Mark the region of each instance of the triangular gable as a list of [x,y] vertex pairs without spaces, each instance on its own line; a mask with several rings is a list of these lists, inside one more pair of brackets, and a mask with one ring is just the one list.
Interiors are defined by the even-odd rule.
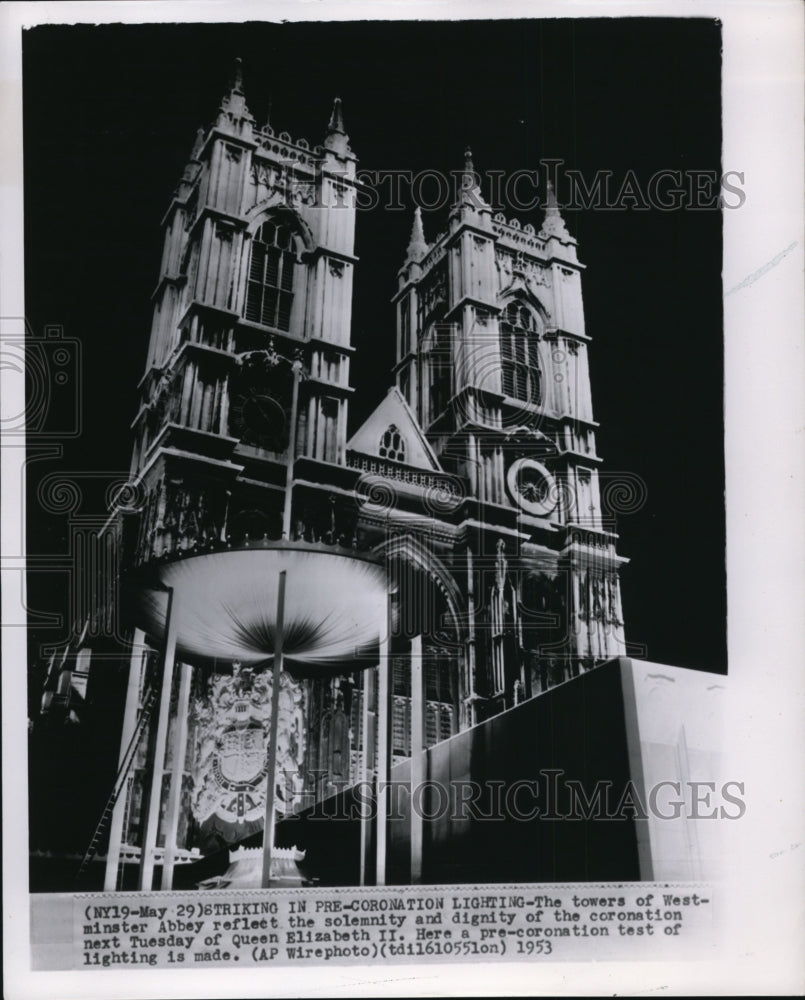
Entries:
[[347,443],[347,449],[366,455],[381,457],[381,447],[384,436],[390,428],[396,428],[404,445],[404,458],[396,458],[406,465],[433,471],[443,471],[434,453],[417,422],[415,416],[397,387],[392,387],[384,399],[359,428]]

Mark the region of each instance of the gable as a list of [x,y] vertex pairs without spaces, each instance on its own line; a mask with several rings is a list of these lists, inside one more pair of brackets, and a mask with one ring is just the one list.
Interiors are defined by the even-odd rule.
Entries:
[[377,456],[407,465],[432,471],[443,471],[405,399],[396,387],[392,387],[384,399],[357,430],[347,444],[347,449],[366,455]]

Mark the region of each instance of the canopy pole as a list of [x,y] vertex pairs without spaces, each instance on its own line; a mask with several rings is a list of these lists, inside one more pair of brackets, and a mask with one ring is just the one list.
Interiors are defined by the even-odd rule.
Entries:
[[378,669],[377,722],[378,739],[377,744],[376,779],[377,784],[376,805],[376,835],[375,839],[376,861],[375,885],[383,887],[386,883],[387,843],[388,831],[389,791],[391,760],[391,736],[390,713],[391,687],[390,626],[391,617],[387,599],[385,614],[385,620],[381,624],[382,629],[379,647]]
[[427,776],[426,723],[426,683],[424,665],[422,655],[422,636],[418,635],[412,638],[410,650],[411,704],[411,757],[410,761],[411,775],[410,812],[410,881],[412,885],[422,884],[423,876],[424,824],[423,820],[424,800],[424,786]]
[[145,827],[142,842],[138,890],[148,892],[152,890],[160,807],[162,798],[162,789],[169,722],[170,706],[174,674],[177,633],[177,602],[174,588],[169,586],[165,628],[165,636],[162,654],[161,688],[155,738],[151,755],[150,785]]
[[[127,751],[137,726],[140,690],[145,669],[146,646],[145,632],[135,627],[132,638],[126,698],[118,764],[119,769],[123,766]],[[116,891],[120,869],[122,841],[127,832],[123,827],[131,779],[127,779],[115,803],[111,822],[104,883],[104,892]]]
[[297,421],[299,386],[303,370],[301,360],[295,360],[292,366],[293,377],[287,464],[283,510],[282,539],[291,539],[292,496],[294,473],[294,467],[296,455]]
[[267,768],[266,804],[263,844],[262,888],[268,888],[270,884],[276,808],[275,797],[276,780],[278,715],[281,673],[283,668],[283,648],[286,571],[282,569],[279,573],[272,686],[271,710]]
[[[372,791],[373,777],[375,766],[375,729],[376,717],[374,701],[376,690],[376,667],[370,667],[362,673],[363,686],[362,693],[362,729],[361,780],[364,792]],[[364,802],[360,830],[360,886],[368,885],[368,873],[371,865],[370,844],[372,819],[371,811]]]
[[192,680],[192,668],[183,662],[180,667],[180,676],[175,725],[173,737],[172,764],[170,772],[168,800],[165,823],[165,837],[161,889],[166,890],[172,889],[177,849],[177,838],[180,812],[182,800],[182,787],[186,766],[190,688]]

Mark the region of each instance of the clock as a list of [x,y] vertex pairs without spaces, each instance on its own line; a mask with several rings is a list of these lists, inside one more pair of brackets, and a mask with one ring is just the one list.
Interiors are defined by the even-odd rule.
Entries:
[[236,398],[233,413],[235,428],[243,443],[252,445],[276,452],[284,450],[288,442],[286,413],[280,402],[263,390],[249,388]]
[[514,502],[524,511],[538,517],[547,517],[557,506],[558,495],[555,479],[543,465],[531,459],[523,458],[516,461],[510,466],[507,476],[507,487]]

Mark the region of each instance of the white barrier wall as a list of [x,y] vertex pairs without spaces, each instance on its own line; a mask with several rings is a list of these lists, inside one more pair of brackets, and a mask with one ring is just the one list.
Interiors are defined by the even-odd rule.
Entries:
[[622,658],[621,667],[630,769],[641,802],[646,804],[646,817],[637,821],[641,879],[657,881],[715,880],[724,877],[723,844],[728,824],[740,818],[744,810],[740,775],[724,773],[722,759],[723,734],[722,709],[728,679],[723,675]]

